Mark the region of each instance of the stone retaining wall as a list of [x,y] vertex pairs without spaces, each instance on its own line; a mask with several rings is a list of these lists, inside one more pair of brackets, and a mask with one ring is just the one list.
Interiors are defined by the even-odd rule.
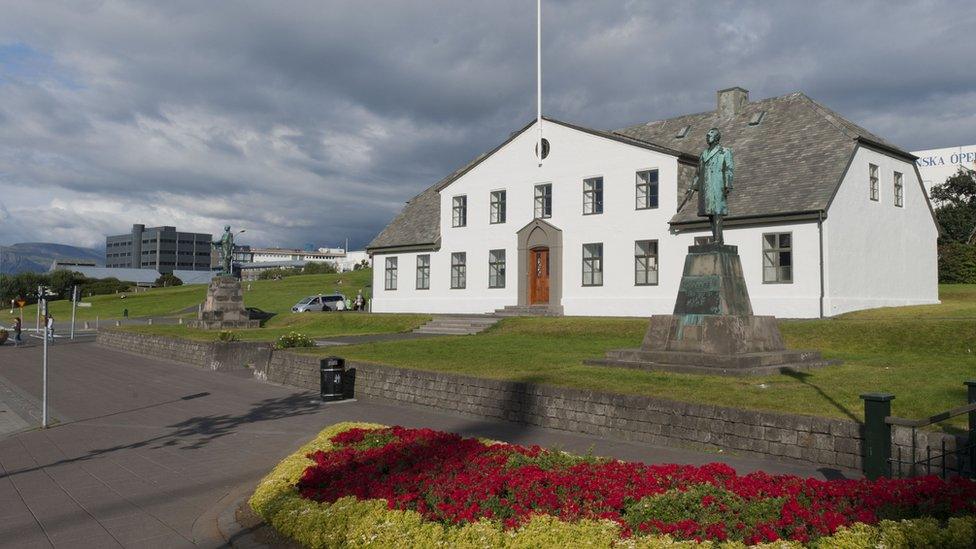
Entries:
[[120,330],[104,329],[98,332],[96,340],[97,344],[128,352],[186,363],[210,370],[229,370],[247,368],[265,368],[272,354],[270,344],[257,342],[220,342],[194,341],[175,337],[141,334]]
[[[355,370],[355,395],[549,428],[642,442],[664,446],[678,446],[704,450],[722,450],[770,458],[800,461],[833,468],[861,470],[863,443],[862,425],[856,421],[767,412],[682,402],[638,395],[627,395],[489,379],[347,361],[347,368]],[[206,366],[214,360],[208,348],[221,344],[197,342],[112,331],[99,333],[99,343],[134,352]],[[319,391],[319,357],[284,351],[272,351],[266,346],[250,364],[257,379]],[[925,458],[926,444],[937,450],[944,438],[949,450],[965,445],[965,439],[939,433],[919,431],[916,435],[916,459]],[[905,461],[912,453],[911,429],[893,428],[893,458],[900,448]],[[933,474],[939,471],[942,463],[934,463]]]

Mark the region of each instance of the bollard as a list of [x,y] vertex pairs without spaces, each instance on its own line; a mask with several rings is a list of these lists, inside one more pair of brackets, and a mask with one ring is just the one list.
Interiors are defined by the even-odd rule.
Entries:
[[153,322],[152,318],[148,318],[150,319],[147,319],[147,324],[152,326]]
[[117,327],[121,326],[121,321],[117,320],[115,322],[115,326]]
[[[968,436],[968,443],[970,448],[969,455],[970,476],[976,477],[976,411],[970,411],[968,414],[968,425],[969,429]],[[976,404],[976,380],[969,380],[964,382],[968,389],[967,400],[968,404]]]
[[85,321],[84,324],[84,329],[86,330],[90,330],[90,323],[89,321]]
[[178,320],[178,324],[181,325],[183,324],[183,319],[181,316]]
[[891,472],[890,458],[891,454],[891,427],[885,420],[891,413],[891,401],[895,398],[893,394],[887,393],[866,393],[859,396],[864,401],[865,413],[863,451],[863,471],[866,477],[872,480],[882,477],[891,477]]

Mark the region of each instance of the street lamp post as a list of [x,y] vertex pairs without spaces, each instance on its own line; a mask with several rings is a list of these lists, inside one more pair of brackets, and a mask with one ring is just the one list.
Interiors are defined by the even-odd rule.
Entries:
[[37,304],[38,316],[42,306],[45,310],[45,324],[42,332],[43,344],[42,383],[42,428],[47,428],[48,424],[47,385],[48,346],[48,330],[46,321],[47,315],[47,308],[46,289],[39,285],[38,288],[38,300]]

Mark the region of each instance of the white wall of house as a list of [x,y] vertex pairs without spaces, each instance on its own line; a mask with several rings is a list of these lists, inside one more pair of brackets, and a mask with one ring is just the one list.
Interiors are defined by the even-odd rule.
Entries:
[[[845,178],[828,210],[828,217],[825,222],[826,278],[825,315],[831,316],[854,310],[880,307],[938,303],[937,229],[913,164],[861,146],[856,152]],[[904,207],[896,207],[894,201],[894,172],[901,172],[904,183]],[[878,166],[879,190],[877,202],[870,199],[869,163]]]
[[[374,255],[374,312],[485,313],[518,302],[517,278],[519,273],[516,232],[533,219],[534,188],[537,183],[553,184],[552,218],[545,220],[563,231],[562,306],[566,315],[644,316],[672,312],[688,246],[708,231],[672,234],[668,223],[677,207],[677,160],[672,156],[615,141],[544,121],[545,135],[552,145],[550,155],[540,168],[534,154],[536,133],[528,130],[441,191],[441,246],[438,251]],[[815,317],[819,315],[820,276],[818,227],[815,221],[762,227],[735,227],[726,229],[726,243],[738,246],[755,313],[789,317]],[[785,284],[763,284],[762,265],[763,233],[790,232],[793,240],[793,281]],[[658,239],[659,257],[659,285],[637,287],[634,280],[634,252],[635,240]],[[636,171],[659,169],[659,209],[635,210]],[[582,285],[582,244],[603,242],[604,256],[603,286]],[[596,176],[604,177],[604,214],[583,215],[583,179]],[[488,256],[492,249],[506,249],[506,288],[488,288]],[[467,283],[465,289],[450,289],[451,252],[467,252]],[[490,192],[506,189],[507,221],[502,224],[489,224]],[[416,256],[430,254],[430,290],[416,290]],[[459,195],[467,195],[467,226],[452,227],[452,198]],[[398,289],[384,290],[385,258],[398,257]]]

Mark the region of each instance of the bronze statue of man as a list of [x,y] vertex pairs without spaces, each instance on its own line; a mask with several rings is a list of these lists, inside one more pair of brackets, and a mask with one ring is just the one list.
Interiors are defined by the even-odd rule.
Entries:
[[727,193],[733,189],[733,180],[734,166],[732,149],[720,146],[721,132],[716,128],[711,128],[706,135],[706,140],[708,147],[701,153],[696,174],[691,186],[686,195],[685,203],[693,193],[698,192],[698,216],[709,218],[713,235],[712,243],[724,244],[722,228],[724,218],[728,213]]
[[218,250],[221,267],[221,275],[225,275],[229,276],[233,274],[232,265],[234,246],[234,236],[229,225],[224,226],[224,232],[220,240],[213,242],[212,246]]

